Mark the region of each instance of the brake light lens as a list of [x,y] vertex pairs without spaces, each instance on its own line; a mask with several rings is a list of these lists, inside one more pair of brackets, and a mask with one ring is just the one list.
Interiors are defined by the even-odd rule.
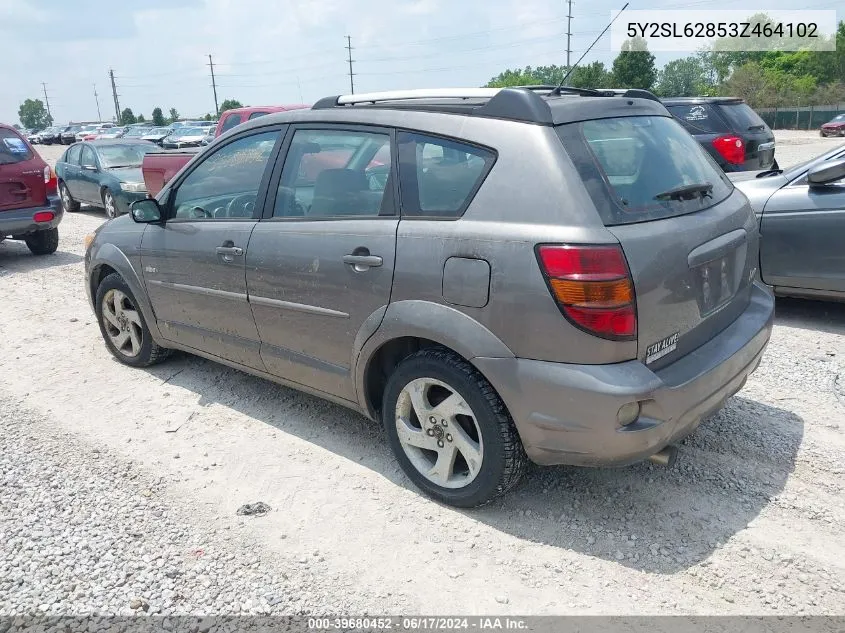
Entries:
[[730,135],[718,137],[712,141],[712,143],[721,156],[728,162],[732,164],[743,164],[745,161],[745,145],[742,139],[737,136]]
[[537,257],[550,291],[565,317],[577,327],[593,335],[612,340],[630,340],[636,337],[637,327],[634,284],[620,245],[595,246],[575,245],[542,245],[537,247]]
[[57,191],[57,178],[55,173],[49,165],[45,165],[43,174],[47,196],[56,195]]
[[54,213],[45,211],[43,212],[36,212],[33,216],[33,221],[37,223],[49,222],[53,220],[55,216]]

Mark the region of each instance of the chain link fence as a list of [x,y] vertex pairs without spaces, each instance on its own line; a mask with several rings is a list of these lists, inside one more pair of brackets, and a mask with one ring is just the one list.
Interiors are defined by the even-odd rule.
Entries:
[[810,130],[819,129],[821,125],[829,121],[838,114],[845,113],[845,103],[830,105],[802,106],[790,106],[755,109],[771,129],[793,129]]

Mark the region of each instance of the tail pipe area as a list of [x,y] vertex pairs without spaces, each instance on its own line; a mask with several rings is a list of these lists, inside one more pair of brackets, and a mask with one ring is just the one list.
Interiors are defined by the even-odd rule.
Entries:
[[674,465],[678,454],[678,447],[670,445],[665,447],[661,450],[649,457],[648,461],[658,465],[670,468]]

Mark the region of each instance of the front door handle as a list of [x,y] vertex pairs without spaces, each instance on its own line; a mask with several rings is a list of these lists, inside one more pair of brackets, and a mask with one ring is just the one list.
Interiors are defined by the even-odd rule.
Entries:
[[383,261],[380,256],[347,254],[343,256],[343,263],[350,265],[358,272],[362,272],[372,267],[379,267],[383,265]]
[[216,252],[223,262],[228,263],[232,263],[235,257],[243,256],[244,250],[240,247],[233,246],[231,242],[227,241],[223,246],[216,247]]

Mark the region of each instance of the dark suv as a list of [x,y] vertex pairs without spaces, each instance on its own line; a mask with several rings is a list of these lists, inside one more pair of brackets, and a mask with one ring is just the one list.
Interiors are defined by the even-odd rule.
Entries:
[[343,404],[383,423],[387,441],[407,475],[431,496],[460,507],[481,504],[513,487],[531,460],[540,464],[612,465],[650,458],[662,464],[672,460],[672,446],[740,389],[760,361],[771,332],[774,304],[771,292],[757,281],[759,229],[748,201],[652,94],[521,88],[424,90],[324,98],[311,108],[271,114],[238,125],[195,156],[155,197],[134,202],[130,214],[105,223],[86,242],[86,286],[107,350],[123,363],[140,367],[164,360],[172,349],[185,350]]
[[697,97],[693,98],[669,98],[661,100],[667,108],[715,159],[725,172],[777,169],[777,163],[774,158],[775,146],[774,134],[762,118],[742,99],[730,97]]
[[42,255],[53,253],[57,250],[59,236],[57,227],[62,218],[62,209],[57,193],[57,180],[54,172],[34,150],[26,139],[10,126],[0,124],[0,241],[9,238],[24,241],[33,254]]

